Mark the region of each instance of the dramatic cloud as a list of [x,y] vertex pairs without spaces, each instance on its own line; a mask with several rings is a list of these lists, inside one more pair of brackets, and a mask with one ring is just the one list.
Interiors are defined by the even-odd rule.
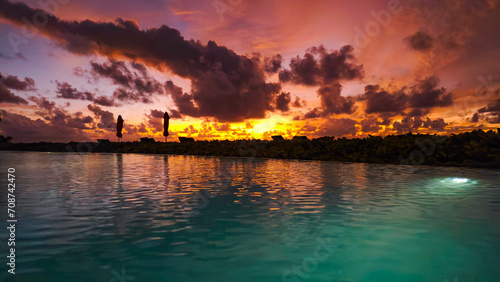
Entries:
[[94,98],[93,102],[96,104],[104,106],[118,106],[121,104],[117,104],[114,100],[114,99],[108,97],[103,95],[102,95]]
[[[199,42],[185,40],[179,31],[166,26],[141,30],[135,21],[119,19],[114,23],[86,20],[81,22],[61,20],[53,15],[29,7],[25,4],[0,1],[0,16],[17,25],[24,26],[23,18],[33,19],[34,14],[47,19],[47,24],[39,28],[39,32],[47,36],[71,52],[84,55],[99,54],[113,58],[126,58],[144,63],[159,70],[168,69],[175,74],[191,80],[192,93],[188,94],[197,108],[191,107],[187,113],[180,108],[179,113],[194,116],[207,116],[228,121],[241,121],[248,118],[264,118],[267,111],[273,110],[272,103],[276,95],[281,90],[278,84],[266,83],[264,70],[260,65],[248,57],[239,55],[227,48],[210,41],[205,45]],[[102,75],[106,75],[119,85],[127,84],[120,75],[116,76],[112,65],[95,67],[96,72]],[[117,93],[116,98],[136,100],[134,94],[126,90]],[[346,76],[349,71],[341,67],[342,76]],[[349,57],[348,51],[344,51],[339,57]]]
[[485,120],[490,123],[500,123],[500,99],[496,99],[490,103],[485,107],[478,109],[477,113],[475,113],[472,119],[476,121],[470,121],[473,122],[477,122],[480,116],[477,114],[479,113],[483,114]]
[[88,125],[93,123],[93,118],[89,116],[84,116],[81,112],[77,112],[76,114],[75,112],[75,117],[69,118],[67,121],[67,126],[71,127],[72,128],[85,129],[89,129],[89,127]]
[[334,114],[347,113],[349,114],[353,112],[354,108],[354,99],[348,97],[348,98],[341,96],[342,86],[338,83],[334,83],[328,86],[324,86],[318,89],[317,93],[320,98],[324,114],[329,114],[333,113]]
[[265,72],[269,74],[273,74],[276,73],[281,69],[282,65],[283,58],[280,54],[276,54],[269,57],[264,57],[263,59],[260,53],[253,53],[251,59],[253,61],[260,65]]
[[[377,85],[367,85],[365,88],[365,93],[360,98],[360,100],[366,100],[366,108],[365,112],[368,114],[375,113],[398,114],[405,110],[407,107],[414,108],[412,111],[415,116],[419,115],[420,116],[427,112],[429,108],[450,106],[453,102],[453,97],[452,93],[446,93],[446,88],[436,88],[439,83],[439,79],[433,76],[419,81],[418,80],[416,85],[409,87],[405,87],[393,93],[390,93]],[[404,93],[408,90],[408,93]]]
[[93,94],[89,92],[81,92],[76,89],[77,88],[72,88],[70,84],[66,82],[59,83],[61,82],[56,81],[57,86],[57,90],[56,93],[58,93],[57,97],[60,98],[70,99],[87,100],[92,101],[94,98],[94,94]]
[[13,93],[11,90],[22,91],[31,91],[36,90],[34,86],[35,84],[33,78],[26,77],[22,82],[17,76],[13,76],[9,75],[5,76],[0,73],[0,103],[27,104],[27,101],[21,97]]
[[478,112],[479,113],[493,112],[497,112],[500,111],[500,99],[496,99],[498,100],[495,100],[490,103],[485,107],[479,109]]
[[361,121],[360,124],[362,127],[362,132],[367,133],[376,133],[382,129],[381,124],[382,126],[382,122],[380,122],[378,118],[374,117],[370,117]]
[[101,129],[112,130],[116,127],[116,121],[114,117],[114,114],[108,111],[102,109],[98,106],[90,105],[90,103],[87,107],[95,116],[98,120],[97,127]]
[[427,115],[429,112],[429,110],[427,109],[414,108],[405,115],[408,117],[421,117]]
[[[355,109],[355,99],[351,97],[345,97],[341,96],[342,87],[338,81],[329,85],[325,85],[321,87],[317,90],[318,97],[320,98],[321,104],[321,108],[314,108],[308,112],[304,115],[303,119],[307,119],[327,116],[331,114],[340,114],[344,113],[349,114],[353,113]],[[295,117],[294,120],[300,120],[300,117]],[[300,105],[300,103],[297,99],[295,102]]]
[[[321,102],[321,109],[314,108],[305,114],[303,119],[322,117],[331,114],[351,113],[355,110],[354,103],[354,99],[341,96],[342,86],[338,81],[341,80],[348,80],[359,79],[363,77],[364,70],[362,65],[356,65],[352,62],[354,59],[352,46],[347,45],[343,47],[338,51],[329,52],[321,45],[318,47],[312,47],[306,50],[306,53],[302,59],[298,56],[290,60],[290,70],[282,70],[279,75],[280,81],[309,86],[314,86],[321,85],[317,92]],[[293,105],[300,106],[299,100],[296,100]],[[295,121],[302,118],[294,117]]]
[[366,99],[366,108],[365,112],[368,114],[373,113],[396,113],[402,111],[406,108],[407,99],[406,95],[403,91],[399,91],[395,93],[390,93],[376,85],[369,85],[365,87],[365,91],[363,99]]
[[20,80],[17,76],[5,76],[0,73],[1,81],[7,88],[14,90],[27,91],[31,91],[36,90],[35,87],[35,83],[33,79],[28,77],[25,77],[24,81]]
[[132,62],[130,65],[135,71],[130,70],[125,62],[119,61],[111,60],[103,64],[99,64],[94,62],[91,63],[92,70],[92,74],[97,77],[104,77],[110,79],[115,84],[121,86],[113,93],[113,98],[117,99],[121,101],[130,103],[135,102],[152,103],[152,97],[155,95],[163,95],[163,88],[160,82],[150,76],[145,66],[136,62]]
[[96,97],[94,94],[87,91],[79,91],[75,88],[72,87],[69,83],[65,82],[60,82],[56,81],[57,89],[56,93],[58,98],[70,99],[83,100],[92,101],[97,104],[104,106],[117,106],[114,101],[114,100],[106,96],[102,95]]
[[23,104],[27,104],[27,101],[19,96],[16,95],[9,90],[4,84],[0,82],[0,103],[6,103]]
[[453,97],[452,93],[445,94],[446,90],[445,88],[436,88],[439,83],[439,79],[433,76],[426,79],[420,81],[414,86],[410,88],[409,101],[409,107],[422,108],[443,107],[450,106],[453,102]]
[[445,128],[444,127],[448,125],[442,118],[440,118],[432,120],[429,118],[427,118],[423,123],[423,127],[426,128],[430,128],[434,130],[438,130],[441,131]]
[[172,98],[180,113],[194,117],[199,116],[199,110],[194,104],[192,95],[183,92],[182,88],[176,85],[171,81],[167,81],[164,86],[166,90],[167,94],[170,94]]
[[412,117],[414,118],[405,117],[400,121],[396,121],[393,123],[393,127],[396,131],[398,134],[410,131],[417,129],[421,127],[423,122],[421,118],[419,117]]
[[154,110],[150,110],[150,115],[155,118],[159,118],[163,119],[164,114],[165,113],[159,110],[153,109]]
[[405,38],[405,41],[411,49],[419,51],[426,51],[432,48],[433,44],[433,39],[430,35],[423,31],[419,31],[414,34],[410,36]]
[[282,60],[282,56],[279,54],[277,54],[270,57],[265,57],[264,59],[263,66],[264,70],[268,73],[274,73],[278,72],[281,68]]
[[283,112],[286,112],[290,110],[289,105],[291,101],[291,96],[289,92],[283,92],[277,96],[276,101],[276,109],[277,109]]
[[[319,118],[322,114],[318,108],[314,108],[308,112],[304,115],[304,119]],[[300,120],[300,118],[296,118],[296,120]]]
[[441,131],[448,125],[442,118],[440,118],[433,120],[429,118],[423,119],[420,117],[406,117],[399,121],[395,121],[393,124],[394,131],[395,129],[398,134],[403,133],[414,130],[418,131],[419,128],[426,129],[430,129],[434,130]]
[[470,118],[470,122],[475,123],[479,121],[479,115],[478,113],[474,113],[472,117]]
[[290,63],[290,70],[284,70],[279,73],[280,81],[309,86],[324,85],[343,79],[350,80],[363,77],[364,71],[362,65],[356,65],[352,62],[354,58],[353,53],[353,47],[348,45],[344,46],[338,51],[329,52],[321,45],[318,47],[312,47],[307,50],[303,58],[298,56],[292,59]]

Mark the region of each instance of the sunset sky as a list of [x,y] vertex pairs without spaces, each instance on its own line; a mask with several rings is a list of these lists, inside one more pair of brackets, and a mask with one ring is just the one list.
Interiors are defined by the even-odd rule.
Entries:
[[447,134],[481,129],[486,130],[500,128],[500,0],[422,0],[286,1],[210,0],[206,1],[130,0],[50,0],[10,1],[0,0],[0,107],[2,115],[0,134],[13,137],[13,142],[62,141],[91,141],[101,137],[116,141],[115,126],[118,114],[125,120],[123,140],[132,141],[147,136],[163,141],[162,115],[166,110],[171,116],[169,141],[176,141],[180,135],[199,139],[270,139],[271,135],[282,134],[286,139],[299,134],[310,137],[331,136],[348,138],[414,132]]

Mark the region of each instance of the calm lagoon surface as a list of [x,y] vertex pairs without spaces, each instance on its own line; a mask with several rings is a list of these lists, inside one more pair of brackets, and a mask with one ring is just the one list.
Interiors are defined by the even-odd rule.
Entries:
[[[35,152],[0,152],[0,202],[2,271],[0,281],[333,281],[500,281],[500,171],[463,168],[388,165],[285,160],[161,155],[50,153]],[[16,195],[16,275],[7,274],[7,183],[7,169],[15,167]]]

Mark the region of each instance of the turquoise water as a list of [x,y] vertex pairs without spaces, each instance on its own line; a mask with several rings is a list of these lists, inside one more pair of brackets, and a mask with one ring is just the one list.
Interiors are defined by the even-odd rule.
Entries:
[[[420,167],[304,161],[159,155],[43,153],[29,152],[0,152],[0,200],[2,272],[0,276],[1,281],[377,281],[500,281],[500,171],[458,168]],[[16,230],[16,276],[7,273],[6,210],[7,170],[10,166],[15,168],[18,224]]]

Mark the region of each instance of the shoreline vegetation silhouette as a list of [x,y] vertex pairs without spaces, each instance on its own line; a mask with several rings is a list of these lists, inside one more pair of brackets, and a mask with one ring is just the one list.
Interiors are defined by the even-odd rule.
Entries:
[[49,143],[45,142],[31,143],[18,143],[0,142],[0,150],[21,151],[110,153],[133,153],[190,155],[244,157],[330,161],[393,164],[476,167],[489,168],[500,168],[500,128],[495,132],[491,130],[487,132],[479,130],[446,136],[407,133],[403,135],[375,136],[349,139],[345,138],[323,137],[310,140],[304,136],[297,136],[293,140],[288,140],[274,136],[272,141],[255,139],[230,141],[226,140],[196,141],[192,138],[180,137],[181,142],[157,142],[152,138],[141,138],[143,142],[112,142],[100,139],[96,142]]

